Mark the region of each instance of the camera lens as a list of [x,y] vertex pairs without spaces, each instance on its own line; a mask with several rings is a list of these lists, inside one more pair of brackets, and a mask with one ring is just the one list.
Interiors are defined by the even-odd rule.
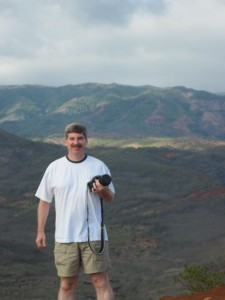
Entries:
[[108,186],[111,182],[111,177],[107,174],[100,176],[99,179],[100,184],[104,186]]

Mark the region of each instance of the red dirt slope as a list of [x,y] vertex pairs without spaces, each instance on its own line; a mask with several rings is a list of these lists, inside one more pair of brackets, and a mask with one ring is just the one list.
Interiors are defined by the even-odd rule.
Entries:
[[169,296],[161,297],[160,300],[225,300],[225,286],[220,286],[222,287],[215,288],[206,292],[203,293],[190,296]]

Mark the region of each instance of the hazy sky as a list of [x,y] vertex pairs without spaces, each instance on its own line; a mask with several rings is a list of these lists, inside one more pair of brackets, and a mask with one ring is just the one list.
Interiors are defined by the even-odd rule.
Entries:
[[107,83],[114,83],[133,85],[151,85],[161,87],[175,86],[180,85],[196,89],[201,89],[214,92],[225,92],[225,0],[0,0],[0,85],[17,84],[39,84],[57,86],[90,82]]

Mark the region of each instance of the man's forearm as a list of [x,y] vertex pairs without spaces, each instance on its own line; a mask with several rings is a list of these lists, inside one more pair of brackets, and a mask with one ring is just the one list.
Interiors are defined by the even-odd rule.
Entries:
[[108,188],[103,188],[105,189],[101,189],[99,193],[103,200],[107,202],[111,202],[112,201],[114,197],[114,193]]
[[37,230],[38,233],[43,232],[44,232],[45,227],[49,212],[50,207],[50,203],[49,203],[45,201],[40,200],[38,207],[38,212],[37,219],[38,223]]
[[48,215],[49,214],[50,204],[44,201],[40,200],[38,207],[38,213],[37,220],[38,218],[37,234],[36,243],[38,248],[45,248],[46,246],[46,239],[44,231]]

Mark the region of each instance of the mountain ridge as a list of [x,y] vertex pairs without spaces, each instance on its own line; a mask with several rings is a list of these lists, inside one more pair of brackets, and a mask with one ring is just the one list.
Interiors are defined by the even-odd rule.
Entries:
[[69,85],[56,87],[25,85],[21,86],[0,86],[0,127],[12,132],[15,127],[19,135],[31,138],[59,135],[66,124],[74,121],[86,124],[92,136],[107,138],[142,137],[152,136],[159,137],[180,137],[185,136],[189,137],[225,139],[225,96],[203,91],[198,91],[180,86],[176,87],[160,88],[152,86],[132,86],[113,84],[86,83],[77,85]]

